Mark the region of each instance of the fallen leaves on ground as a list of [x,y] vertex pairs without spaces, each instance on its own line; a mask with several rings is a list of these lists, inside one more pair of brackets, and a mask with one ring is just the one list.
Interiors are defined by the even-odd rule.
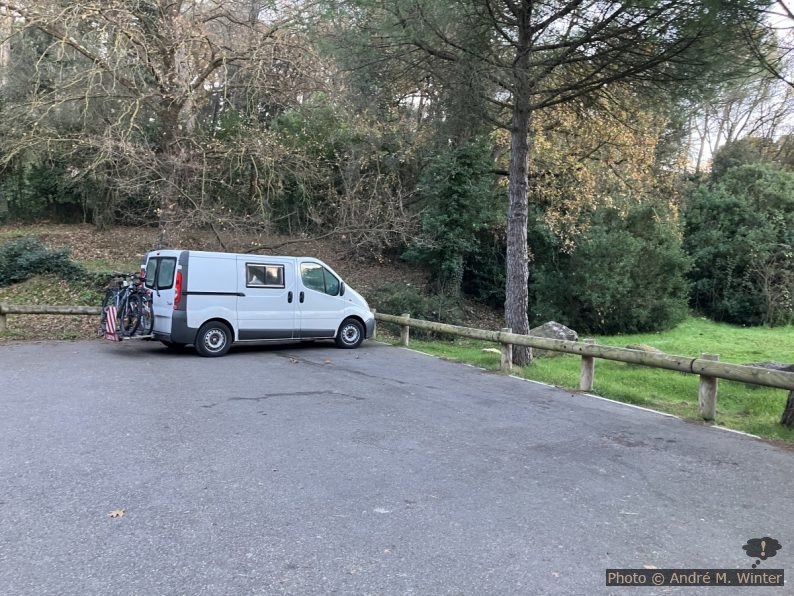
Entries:
[[126,510],[124,509],[118,509],[112,511],[108,513],[108,516],[112,518],[119,518],[124,516]]

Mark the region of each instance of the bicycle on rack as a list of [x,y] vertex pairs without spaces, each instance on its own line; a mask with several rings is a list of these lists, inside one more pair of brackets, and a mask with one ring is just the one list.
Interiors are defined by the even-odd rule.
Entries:
[[101,306],[101,314],[99,330],[99,335],[111,339],[120,341],[123,337],[147,336],[152,333],[154,320],[150,292],[144,285],[144,280],[138,273],[125,273],[113,272],[109,281]]

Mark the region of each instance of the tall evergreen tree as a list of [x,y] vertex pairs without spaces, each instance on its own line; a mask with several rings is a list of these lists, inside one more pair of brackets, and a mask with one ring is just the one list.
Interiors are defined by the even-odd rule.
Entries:
[[[528,161],[531,154],[530,124],[534,118],[542,118],[545,109],[596,94],[608,94],[609,85],[628,84],[635,94],[654,92],[695,81],[726,60],[726,55],[742,50],[733,28],[750,23],[754,2],[677,0],[617,2],[592,0],[452,0],[444,3],[414,0],[357,1],[354,15],[367,30],[361,55],[368,65],[381,64],[384,73],[392,69],[421,71],[439,84],[480,98],[472,105],[483,108],[481,113],[471,113],[508,130],[511,136],[507,233],[505,323],[517,333],[528,333]],[[527,349],[513,349],[515,363],[525,364],[530,356]]]

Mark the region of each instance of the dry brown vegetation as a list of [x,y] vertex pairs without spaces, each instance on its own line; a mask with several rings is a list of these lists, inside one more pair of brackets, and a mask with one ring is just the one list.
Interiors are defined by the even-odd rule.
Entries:
[[[248,252],[254,247],[273,247],[257,249],[257,253],[317,257],[331,265],[348,283],[366,297],[369,290],[385,282],[402,282],[422,289],[428,281],[426,273],[392,258],[357,254],[344,235],[323,238],[267,236],[252,231],[245,235],[238,235],[226,246],[229,252]],[[19,236],[30,235],[38,237],[51,248],[70,247],[74,258],[93,271],[135,271],[145,253],[155,245],[158,231],[153,227],[111,227],[100,231],[90,225],[38,224],[0,226],[0,242]],[[0,302],[37,304],[98,304],[98,293],[86,289],[84,283],[59,280],[51,277],[40,277],[6,288],[0,288]],[[54,316],[27,316],[8,316],[9,333],[0,340],[93,339],[96,335],[96,322],[90,317]],[[501,326],[501,314],[480,305],[464,302],[462,310],[465,324],[498,330]],[[181,239],[178,246],[195,250],[221,250],[213,232],[192,232]]]

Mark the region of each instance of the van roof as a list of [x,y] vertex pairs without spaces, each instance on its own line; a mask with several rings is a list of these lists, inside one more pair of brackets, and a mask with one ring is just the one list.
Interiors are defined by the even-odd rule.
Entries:
[[321,260],[315,257],[299,257],[282,255],[264,254],[242,253],[219,252],[194,250],[172,249],[158,249],[147,252],[148,257],[158,256],[173,257],[179,257],[182,253],[187,252],[192,256],[217,258],[226,259],[235,259],[241,257],[249,259],[274,258],[294,260],[300,258],[310,259],[322,263]]

